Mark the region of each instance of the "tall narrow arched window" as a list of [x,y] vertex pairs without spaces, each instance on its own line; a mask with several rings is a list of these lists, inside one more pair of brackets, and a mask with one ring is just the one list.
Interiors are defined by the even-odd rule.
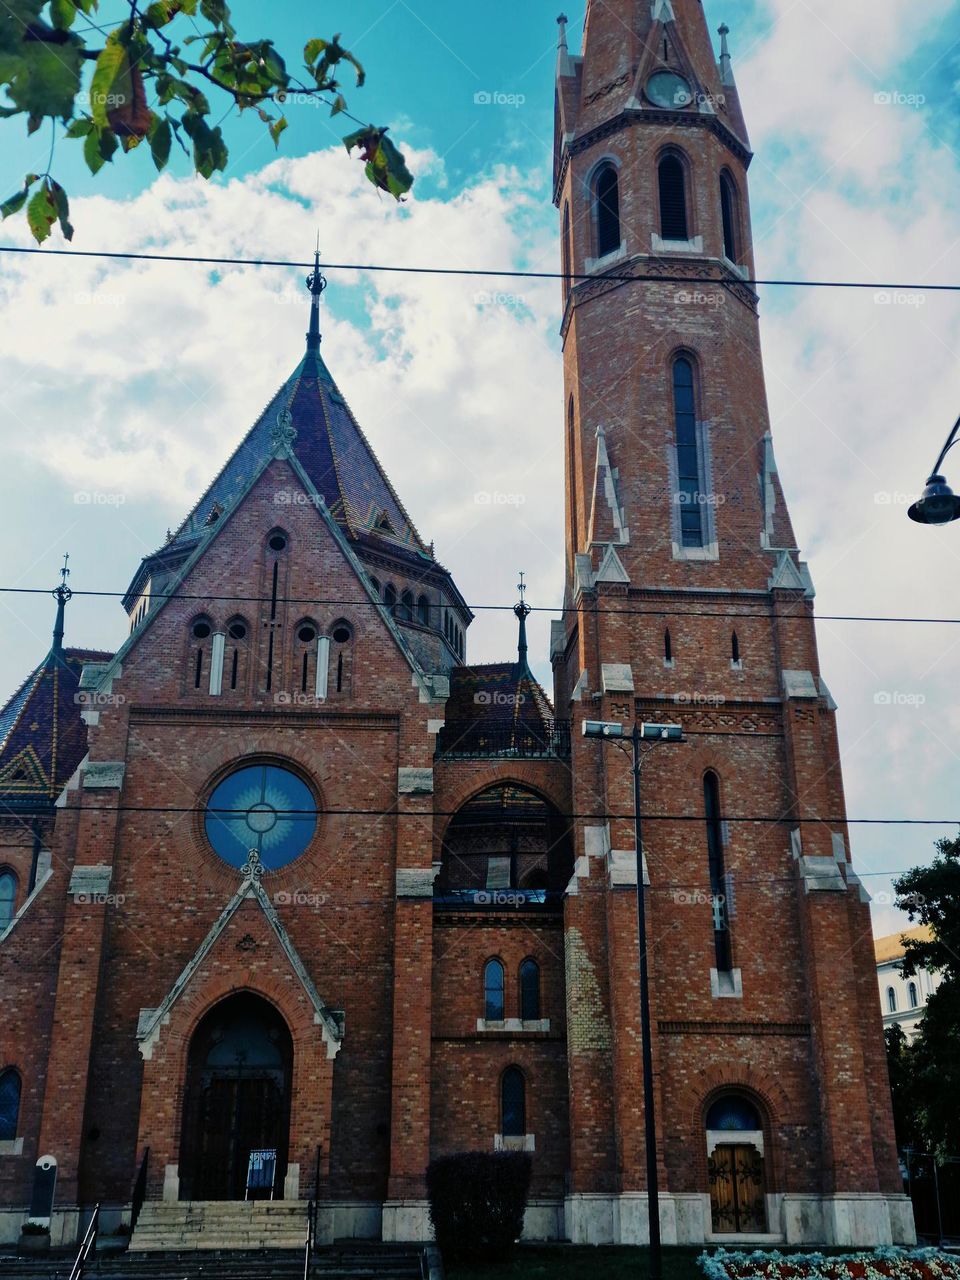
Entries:
[[332,626],[329,650],[329,692],[347,696],[351,692],[353,663],[354,631],[350,624],[344,619],[340,619]]
[[668,627],[664,632],[664,664],[668,666],[673,666],[673,654],[671,633]]
[[193,688],[201,689],[205,675],[209,675],[210,654],[212,643],[213,628],[210,619],[205,616],[201,616],[193,621],[190,630],[191,641],[188,676]]
[[430,618],[430,610],[429,601],[426,595],[419,595],[417,602],[417,621],[424,626],[428,626]]
[[577,503],[576,432],[575,407],[572,393],[568,402],[568,417],[567,464],[568,494],[570,517],[570,528],[571,544],[575,555],[579,549],[579,534],[577,512]]
[[487,960],[484,970],[484,1016],[486,1021],[504,1021],[504,969],[502,963],[496,959]]
[[678,156],[669,153],[661,159],[658,168],[658,179],[660,210],[661,237],[666,240],[687,240],[689,236],[684,165]]
[[891,1014],[897,1011],[897,1000],[895,988],[891,986],[887,988],[887,996],[888,1010]]
[[911,980],[908,989],[910,1007],[914,1009],[919,1005],[917,984]]
[[564,202],[562,221],[562,241],[561,245],[562,259],[562,271],[564,278],[562,284],[564,302],[568,295],[573,282],[570,278],[572,271],[572,256],[569,202]]
[[727,889],[725,872],[719,780],[715,772],[709,771],[704,775],[704,792],[708,850],[709,877],[712,903],[716,965],[718,972],[727,972],[732,968],[728,907],[726,899]]
[[379,598],[381,594],[381,585],[379,579],[372,575],[370,579],[371,586],[376,596]]
[[693,365],[688,358],[680,355],[673,362],[673,390],[675,421],[678,487],[677,500],[679,505],[681,541],[684,547],[700,547],[704,546],[703,509],[700,488],[700,450],[698,437]]
[[408,621],[412,621],[414,614],[414,599],[411,591],[406,589],[401,592],[399,605],[397,611],[397,615],[401,620]]
[[594,208],[596,244],[596,255],[599,259],[619,249],[621,242],[621,232],[618,173],[614,165],[608,163],[601,166],[594,179]]
[[397,602],[397,594],[396,589],[390,582],[384,587],[383,598],[385,604],[389,609],[391,613],[395,613]]
[[226,629],[223,678],[222,683],[224,688],[234,691],[242,688],[246,673],[246,661],[249,636],[249,627],[242,617],[235,617],[228,622]]
[[10,870],[6,868],[0,870],[0,932],[12,921],[16,909],[17,885],[16,875]]
[[736,189],[730,175],[722,172],[720,179],[720,198],[724,254],[732,262],[738,262],[739,246],[738,221],[738,202]]
[[731,637],[731,663],[738,668],[741,664],[741,657],[740,646],[737,632],[733,631]]
[[525,1080],[522,1071],[514,1065],[504,1071],[501,1081],[501,1132],[504,1137],[520,1137],[526,1135]]
[[8,1068],[0,1074],[0,1141],[13,1141],[17,1136],[21,1091],[21,1081],[18,1072],[12,1068]]
[[522,1021],[532,1021],[540,1019],[540,967],[535,960],[528,958],[522,962],[519,973],[520,983],[520,995],[521,1017]]

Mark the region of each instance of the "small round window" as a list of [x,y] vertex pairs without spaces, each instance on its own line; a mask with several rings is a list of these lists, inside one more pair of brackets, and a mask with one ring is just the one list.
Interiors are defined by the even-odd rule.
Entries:
[[211,626],[206,620],[198,620],[193,625],[192,630],[192,634],[194,638],[201,640],[208,638],[211,633]]
[[226,862],[238,868],[245,864],[250,849],[257,849],[265,869],[270,870],[284,866],[304,852],[315,832],[317,819],[316,800],[307,785],[291,771],[274,765],[255,765],[238,769],[219,784],[210,796],[205,813],[205,831],[212,847]]

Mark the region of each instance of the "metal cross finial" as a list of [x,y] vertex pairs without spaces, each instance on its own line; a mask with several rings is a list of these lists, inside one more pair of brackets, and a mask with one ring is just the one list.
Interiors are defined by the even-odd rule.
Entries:
[[66,586],[66,581],[70,574],[70,571],[68,567],[69,553],[64,553],[64,562],[60,572],[62,586]]
[[520,579],[518,586],[518,590],[521,598],[521,602],[523,602],[526,588],[526,584],[524,582],[524,571],[520,571],[519,575]]

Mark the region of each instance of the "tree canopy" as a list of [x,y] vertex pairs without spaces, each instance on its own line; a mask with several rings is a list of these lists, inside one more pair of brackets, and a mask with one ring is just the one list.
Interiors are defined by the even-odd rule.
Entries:
[[[148,4],[128,0],[129,15],[114,28],[95,23],[99,0],[4,0],[0,11],[0,119],[24,118],[29,135],[48,125],[51,131],[50,159],[45,173],[27,173],[20,188],[0,204],[3,219],[24,209],[35,241],[42,244],[56,222],[67,239],[72,239],[68,195],[51,170],[58,138],[79,144],[91,174],[145,143],[159,172],[167,165],[174,143],[181,147],[203,179],[225,170],[229,154],[221,122],[233,109],[256,112],[276,146],[288,124],[283,109],[291,94],[304,95],[329,105],[332,116],[348,111],[340,76],[349,75],[358,89],[365,82],[364,68],[337,36],[306,39],[301,70],[292,75],[270,38],[240,39],[225,0],[156,0]],[[358,150],[370,182],[400,201],[414,180],[383,126],[363,125],[343,138],[348,153]]]

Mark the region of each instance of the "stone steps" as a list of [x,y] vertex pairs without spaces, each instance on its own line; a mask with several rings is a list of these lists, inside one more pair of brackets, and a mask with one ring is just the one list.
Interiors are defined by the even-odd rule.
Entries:
[[146,1202],[143,1206],[130,1245],[130,1252],[212,1250],[303,1249],[306,1231],[306,1203],[299,1201],[268,1201]]

